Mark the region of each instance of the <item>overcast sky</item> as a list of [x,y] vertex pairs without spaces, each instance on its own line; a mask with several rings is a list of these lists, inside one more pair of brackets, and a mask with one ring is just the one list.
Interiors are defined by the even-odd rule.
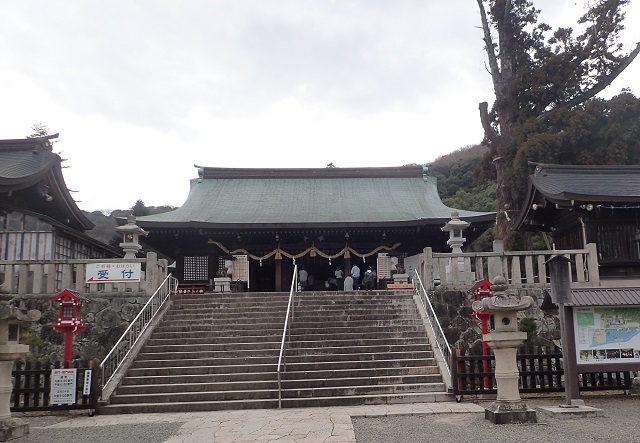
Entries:
[[[301,0],[101,1],[0,0],[0,139],[23,138],[31,133],[31,125],[40,122],[61,136],[54,149],[67,159],[64,178],[82,210],[128,209],[140,198],[148,205],[182,205],[188,194],[188,180],[197,176],[194,164],[215,167],[324,167],[331,162],[340,167],[395,166],[410,163],[424,163],[462,147],[480,142],[483,137],[477,109],[479,101],[493,102],[491,82],[486,69],[476,0]],[[574,26],[584,0],[535,0],[543,20],[553,25]],[[640,94],[640,60],[636,60],[602,96],[612,96],[626,86]],[[640,41],[640,0],[633,0],[627,10],[626,43]]]

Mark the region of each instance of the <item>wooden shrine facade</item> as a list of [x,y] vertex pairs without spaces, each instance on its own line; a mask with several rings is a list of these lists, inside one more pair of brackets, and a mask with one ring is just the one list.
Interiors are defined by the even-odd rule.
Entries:
[[590,243],[597,244],[600,277],[604,279],[631,278],[640,278],[640,166],[590,166],[535,164],[535,173],[529,177],[528,192],[521,212],[515,224],[516,228],[523,230],[550,232],[556,249],[579,249]]
[[209,284],[231,266],[231,280],[245,283],[241,288],[253,291],[288,291],[295,263],[314,277],[315,288],[321,289],[339,266],[346,274],[355,263],[364,271],[369,266],[375,267],[378,254],[385,253],[399,260],[422,252],[425,247],[432,247],[434,251],[447,252],[451,250],[447,243],[449,235],[441,230],[454,211],[472,225],[464,232],[468,244],[494,223],[495,214],[461,211],[445,206],[438,197],[435,178],[428,176],[422,166],[388,168],[257,169],[198,168],[199,178],[191,180],[191,189],[186,202],[173,212],[137,218],[137,225],[150,232],[143,242],[176,260],[176,275],[182,284]]

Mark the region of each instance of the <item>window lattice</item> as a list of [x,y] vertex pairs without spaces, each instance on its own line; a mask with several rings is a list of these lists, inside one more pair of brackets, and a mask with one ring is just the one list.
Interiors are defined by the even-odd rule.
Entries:
[[184,258],[184,273],[183,277],[185,281],[204,281],[208,280],[208,256],[189,256]]

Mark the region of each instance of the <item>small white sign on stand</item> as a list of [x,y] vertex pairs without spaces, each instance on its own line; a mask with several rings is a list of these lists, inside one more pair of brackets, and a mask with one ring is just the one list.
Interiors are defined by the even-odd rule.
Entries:
[[69,368],[67,369],[52,369],[51,378],[50,403],[52,405],[76,404],[76,379],[77,369],[73,368]]
[[91,391],[91,382],[92,370],[90,369],[86,369],[84,373],[84,374],[83,395],[86,396],[90,395]]

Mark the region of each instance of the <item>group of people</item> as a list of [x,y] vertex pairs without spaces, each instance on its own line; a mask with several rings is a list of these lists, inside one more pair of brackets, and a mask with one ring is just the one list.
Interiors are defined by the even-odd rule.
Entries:
[[[328,290],[351,291],[362,289],[361,282],[361,270],[358,265],[354,265],[349,272],[345,274],[341,268],[337,266],[333,277],[330,277],[325,283],[325,288]],[[369,291],[374,289],[376,278],[376,272],[369,266],[362,276],[362,283],[365,290]],[[313,287],[313,276],[309,275],[306,269],[302,267],[299,272],[298,276],[301,290],[305,291]]]

